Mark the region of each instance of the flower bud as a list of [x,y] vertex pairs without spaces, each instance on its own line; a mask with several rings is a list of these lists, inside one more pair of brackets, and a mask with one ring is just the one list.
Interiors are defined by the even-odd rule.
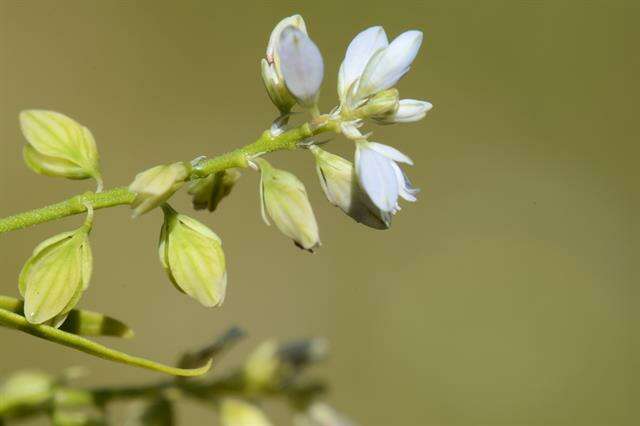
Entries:
[[313,402],[308,406],[304,412],[296,414],[294,418],[294,426],[353,426],[354,424],[343,416],[342,414],[337,412],[334,408],[323,402]]
[[184,163],[179,162],[168,165],[160,165],[147,170],[138,174],[128,188],[137,195],[132,205],[133,210],[133,217],[137,217],[150,211],[159,206],[169,199],[174,193],[184,185],[189,175],[189,167]]
[[41,324],[51,320],[51,325],[58,328],[66,318],[67,314],[73,309],[88,286],[92,272],[92,263],[93,259],[88,236],[92,225],[92,210],[90,210],[87,220],[83,226],[75,231],[62,233],[46,240],[36,247],[31,257],[25,264],[19,276],[19,290],[25,301],[24,306],[24,316],[30,323]]
[[302,107],[311,108],[316,105],[324,73],[324,65],[321,53],[315,43],[308,37],[307,33],[293,26],[288,26],[282,30],[277,48],[280,59],[280,67],[286,86]]
[[268,93],[272,101],[283,115],[289,113],[296,103],[295,99],[286,86],[281,71],[278,47],[280,36],[284,28],[293,26],[306,34],[306,26],[303,18],[299,15],[294,15],[284,19],[277,24],[271,34],[266,53],[266,59],[262,59],[261,64],[262,78]]
[[23,371],[15,374],[8,378],[0,387],[0,415],[6,415],[24,413],[35,409],[46,403],[52,395],[55,383],[55,379],[49,375],[37,372],[29,371]]
[[390,89],[379,93],[374,96],[354,112],[354,115],[361,119],[372,118],[379,119],[383,119],[386,117],[394,115],[398,109],[400,104],[399,97],[399,92],[395,89]]
[[256,159],[255,162],[259,165],[261,172],[261,181],[260,192],[263,218],[268,225],[267,213],[282,233],[294,240],[295,244],[306,250],[312,251],[320,245],[319,232],[317,222],[308,199],[305,187],[299,179],[289,172],[274,168],[265,159]]
[[246,401],[234,398],[224,398],[220,404],[220,422],[221,426],[271,426],[272,424],[261,409],[254,405]]
[[128,417],[124,423],[124,426],[169,426],[174,424],[175,420],[175,415],[172,403],[166,397],[160,397],[146,401],[142,401],[132,407],[132,410]]
[[313,145],[309,148],[316,158],[316,168],[323,191],[331,204],[338,207],[344,212],[358,222],[375,229],[389,229],[391,222],[391,215],[381,211],[374,206],[358,184],[354,166],[350,161],[321,149]]
[[20,121],[22,132],[28,143],[24,148],[23,153],[27,166],[37,173],[50,176],[77,179],[95,178],[100,184],[101,180],[98,151],[91,131],[74,120],[62,114],[56,112],[40,110],[28,110],[20,113]]
[[425,117],[427,113],[434,107],[430,102],[408,99],[404,99],[399,101],[398,107],[395,112],[379,117],[374,117],[382,124],[405,123],[418,121]]
[[191,182],[189,185],[188,193],[193,196],[193,205],[196,210],[208,209],[211,212],[215,211],[222,199],[229,195],[233,187],[241,175],[240,171],[236,168],[232,168],[212,174],[204,178]]
[[227,279],[225,259],[220,238],[216,234],[203,224],[187,216],[180,214],[167,205],[163,205],[165,218],[161,233],[159,245],[159,254],[160,260],[169,278],[177,289],[195,299],[207,307],[221,306],[225,297]]

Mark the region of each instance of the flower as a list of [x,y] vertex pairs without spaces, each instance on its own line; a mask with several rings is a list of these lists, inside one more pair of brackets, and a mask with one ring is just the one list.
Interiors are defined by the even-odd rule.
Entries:
[[390,227],[391,218],[390,214],[383,212],[373,205],[367,194],[362,191],[358,184],[354,166],[350,161],[321,149],[313,144],[309,149],[314,154],[316,161],[316,168],[322,189],[330,203],[338,207],[344,212],[358,222],[375,229],[386,229]]
[[235,168],[231,168],[210,175],[204,178],[193,181],[189,185],[188,193],[193,196],[193,205],[196,210],[208,209],[211,212],[215,211],[222,199],[229,195],[233,187],[241,175],[239,169]]
[[401,123],[405,123],[418,121],[425,117],[427,113],[434,107],[430,102],[408,99],[404,99],[399,101],[399,104],[397,110],[391,114],[380,117],[373,117],[379,122],[383,124]]
[[189,174],[189,169],[185,163],[179,162],[169,165],[160,165],[147,170],[138,174],[130,185],[129,190],[137,194],[132,204],[133,212],[133,217],[137,217],[152,210],[165,202],[179,189],[185,184]]
[[169,278],[177,289],[197,300],[206,307],[220,306],[223,302],[225,297],[227,281],[226,265],[225,258],[220,238],[216,234],[203,224],[187,216],[178,213],[165,203],[163,210],[165,217],[161,232],[158,251],[160,260]]
[[99,157],[96,144],[91,131],[74,120],[57,112],[41,110],[29,110],[20,112],[20,122],[22,133],[29,143],[24,147],[23,154],[27,166],[37,173],[50,176],[77,179],[95,178],[101,184]]
[[74,231],[62,233],[46,240],[35,248],[31,257],[25,264],[19,276],[19,290],[25,301],[24,306],[24,313],[27,320],[34,324],[41,324],[49,321],[52,326],[59,327],[65,320],[69,312],[73,309],[88,286],[91,277],[93,259],[89,239],[89,233],[92,227],[93,211],[89,206],[87,219],[82,227]]
[[225,398],[221,401],[220,408],[220,422],[221,426],[271,426],[272,424],[261,409],[252,403],[236,398]]
[[357,176],[360,185],[368,195],[376,207],[383,212],[395,214],[400,208],[398,202],[399,196],[410,202],[416,201],[416,194],[420,191],[413,187],[408,179],[397,163],[413,164],[411,159],[396,149],[379,143],[361,140],[356,142],[356,152],[355,159]]
[[324,68],[323,59],[318,48],[305,32],[293,26],[288,26],[281,31],[277,49],[280,59],[280,67],[286,86],[302,107],[311,108],[316,105],[319,92],[323,80]]
[[282,233],[294,240],[295,244],[305,250],[312,251],[320,245],[318,225],[309,201],[304,184],[295,176],[289,172],[272,167],[266,160],[259,158],[254,160],[261,173],[260,193],[263,219],[268,225],[267,213]]
[[289,26],[295,27],[306,34],[306,26],[303,18],[299,15],[294,15],[283,19],[279,22],[271,33],[266,52],[266,57],[261,60],[261,67],[263,82],[272,101],[280,111],[284,115],[288,114],[296,103],[296,100],[289,91],[285,84],[281,69],[281,62],[278,48],[282,31]]

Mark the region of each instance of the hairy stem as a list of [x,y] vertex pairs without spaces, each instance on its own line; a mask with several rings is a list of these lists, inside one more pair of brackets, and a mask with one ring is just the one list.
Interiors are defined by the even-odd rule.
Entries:
[[[251,158],[267,153],[279,150],[292,150],[297,148],[300,142],[319,134],[332,131],[337,131],[339,124],[325,115],[316,118],[311,122],[301,125],[276,136],[272,136],[269,131],[265,131],[258,140],[253,143],[210,159],[202,161],[192,170],[189,180],[199,179],[223,170],[235,167],[246,168]],[[0,219],[0,234],[7,232],[74,215],[84,213],[87,209],[86,205],[91,205],[95,210],[130,204],[134,201],[136,195],[126,187],[117,187],[112,189],[97,193],[89,192],[75,196],[61,202]]]

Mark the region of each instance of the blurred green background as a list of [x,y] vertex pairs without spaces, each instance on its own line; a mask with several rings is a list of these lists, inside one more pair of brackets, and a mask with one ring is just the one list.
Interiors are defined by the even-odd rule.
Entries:
[[[310,156],[302,151],[273,155],[274,163],[295,173],[306,182],[320,225],[324,246],[315,256],[301,251],[259,218],[257,176],[249,170],[217,214],[193,214],[222,236],[228,260],[229,290],[224,307],[210,311],[174,291],[157,262],[156,245],[162,215],[157,211],[132,223],[125,207],[99,212],[92,239],[96,261],[94,280],[80,305],[124,319],[138,331],[136,339],[110,345],[171,363],[182,350],[200,345],[234,323],[252,334],[219,368],[226,368],[266,337],[326,336],[332,342],[333,358],[319,370],[333,385],[330,401],[365,426],[578,425],[626,426],[640,424],[637,347],[638,296],[632,271],[637,233],[637,188],[640,7],[637,1],[369,1],[365,2],[67,1],[0,0],[0,216],[54,202],[91,187],[90,183],[58,180],[35,175],[22,164],[17,112],[26,108],[46,108],[64,112],[92,129],[99,145],[107,186],[127,184],[135,173],[154,164],[220,153],[254,140],[276,115],[261,84],[258,65],[272,27],[283,17],[298,12],[305,16],[311,34],[323,52],[327,71],[321,106],[326,112],[335,104],[336,71],[351,37],[370,25],[384,25],[391,38],[406,29],[419,28],[426,34],[422,52],[399,87],[402,96],[432,101],[436,107],[422,123],[376,129],[375,139],[409,153],[417,164],[407,172],[422,192],[419,203],[405,206],[391,230],[380,233],[358,225],[324,200]],[[52,373],[73,365],[88,366],[92,374],[84,384],[108,384],[154,380],[158,375],[99,360],[0,328],[0,374],[33,366]],[[47,236],[77,226],[81,218],[70,219],[0,236],[2,294],[17,295],[17,274],[33,247]],[[211,411],[187,403],[179,413],[184,425],[215,424]],[[351,145],[337,138],[330,149],[351,156]],[[286,424],[283,407],[275,405],[277,424]],[[175,204],[187,212],[189,200],[180,193]]]

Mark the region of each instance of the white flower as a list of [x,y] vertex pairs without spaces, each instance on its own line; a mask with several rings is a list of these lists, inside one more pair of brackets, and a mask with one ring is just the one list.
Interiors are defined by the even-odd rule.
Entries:
[[413,164],[411,159],[399,151],[389,146],[383,144],[361,140],[356,143],[356,153],[355,158],[356,168],[359,184],[378,208],[384,212],[395,213],[399,210],[398,198],[401,197],[406,200],[412,202],[416,201],[416,194],[420,191],[413,187],[408,179],[397,163]]
[[323,79],[324,67],[322,56],[318,48],[305,32],[293,26],[288,26],[281,31],[277,49],[280,60],[280,67],[286,86],[301,106],[309,108],[316,104],[321,84]]
[[418,121],[425,117],[425,115],[434,107],[430,102],[408,99],[404,99],[399,102],[399,106],[395,113],[380,118],[376,118],[379,122],[387,124],[396,123],[405,123]]
[[389,43],[383,27],[376,26],[367,29],[358,34],[351,42],[346,52],[345,58],[340,68],[338,82],[338,91],[342,105],[348,109],[352,109],[357,107],[370,96],[393,87],[410,68],[411,64],[415,58],[422,43],[423,35],[421,31],[413,30],[405,32]]

